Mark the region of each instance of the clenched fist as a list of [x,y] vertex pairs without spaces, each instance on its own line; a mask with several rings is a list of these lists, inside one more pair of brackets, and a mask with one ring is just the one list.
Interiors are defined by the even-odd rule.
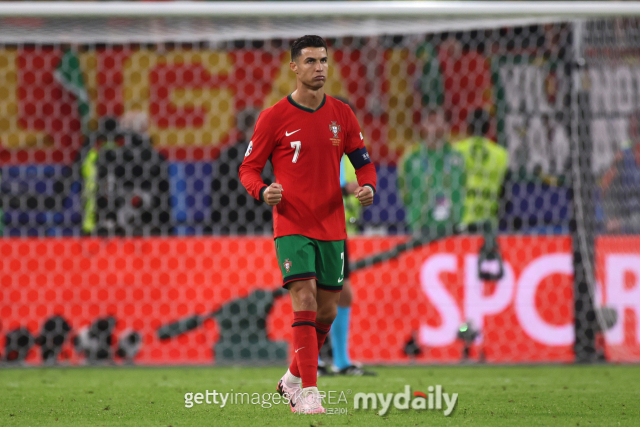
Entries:
[[264,201],[270,206],[275,206],[281,201],[282,197],[283,188],[281,184],[273,183],[264,191],[263,196]]
[[368,206],[372,204],[374,196],[373,190],[368,186],[363,187],[357,187],[354,193],[356,198],[357,198],[362,206]]

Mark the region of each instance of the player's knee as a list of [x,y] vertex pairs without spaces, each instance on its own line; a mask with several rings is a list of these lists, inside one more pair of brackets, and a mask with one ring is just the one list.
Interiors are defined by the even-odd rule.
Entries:
[[301,311],[317,311],[317,304],[316,299],[312,292],[301,291],[296,294],[295,297],[296,306],[300,308]]
[[350,286],[344,286],[342,292],[341,290],[340,298],[338,304],[341,307],[347,307],[351,306],[353,298],[353,295]]
[[317,315],[316,319],[323,323],[332,323],[337,315],[337,305],[330,306],[318,307]]

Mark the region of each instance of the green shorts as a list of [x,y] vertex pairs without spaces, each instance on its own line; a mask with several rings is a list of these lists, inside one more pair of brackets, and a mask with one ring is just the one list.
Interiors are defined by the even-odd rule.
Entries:
[[329,291],[338,292],[342,290],[344,275],[344,250],[345,240],[327,241],[318,240],[299,235],[290,235],[276,238],[275,243],[278,263],[283,276],[283,287],[287,287],[287,283],[299,280],[317,279],[317,288]]

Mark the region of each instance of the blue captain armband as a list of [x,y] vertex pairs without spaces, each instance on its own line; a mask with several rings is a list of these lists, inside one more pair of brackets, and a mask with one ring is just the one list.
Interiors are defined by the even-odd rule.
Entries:
[[367,164],[371,163],[371,161],[368,153],[366,147],[362,147],[364,148],[357,149],[347,155],[355,169],[359,169]]

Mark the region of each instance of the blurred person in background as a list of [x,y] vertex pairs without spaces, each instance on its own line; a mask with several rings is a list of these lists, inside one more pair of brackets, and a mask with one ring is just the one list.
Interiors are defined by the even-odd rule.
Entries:
[[142,111],[134,110],[124,114],[119,121],[114,118],[103,118],[100,123],[99,130],[88,137],[80,153],[80,165],[83,184],[83,200],[84,214],[82,228],[84,234],[104,236],[132,236],[171,235],[172,229],[170,206],[170,191],[167,162],[163,155],[156,151],[148,134],[148,115]]
[[471,228],[476,225],[489,223],[492,229],[497,228],[498,213],[502,188],[508,165],[508,154],[507,150],[488,137],[491,129],[491,116],[485,109],[476,109],[468,116],[467,137],[455,144],[455,149],[465,160],[465,186],[464,211],[461,223],[465,226]]
[[488,137],[491,127],[491,116],[485,109],[476,109],[468,116],[467,138],[455,144],[455,150],[464,158],[465,182],[465,191],[463,215],[459,229],[460,232],[479,233],[483,235],[484,241],[478,256],[478,275],[481,280],[499,280],[503,277],[504,271],[503,262],[497,240],[499,207],[504,191],[503,186],[508,167],[508,154],[507,150]]
[[[236,118],[239,134],[237,142],[222,151],[216,163],[211,183],[212,208],[211,213],[211,233],[216,234],[269,234],[272,230],[272,210],[268,205],[250,197],[241,184],[239,177],[239,169],[250,141],[259,111],[248,108],[239,113]],[[268,186],[275,181],[272,166],[270,165],[263,170],[261,177]]]
[[430,235],[438,231],[442,235],[452,233],[454,228],[461,220],[463,215],[464,187],[465,182],[464,159],[460,153],[455,150],[449,139],[449,124],[442,109],[428,109],[425,114],[420,128],[421,143],[414,145],[403,157],[399,166],[398,187],[406,208],[406,217],[409,228],[415,234]]
[[605,223],[606,231],[610,233],[635,234],[640,233],[640,112],[635,112],[629,119],[629,141],[623,145],[623,149],[618,152],[612,164],[603,176],[601,184],[605,217]]

